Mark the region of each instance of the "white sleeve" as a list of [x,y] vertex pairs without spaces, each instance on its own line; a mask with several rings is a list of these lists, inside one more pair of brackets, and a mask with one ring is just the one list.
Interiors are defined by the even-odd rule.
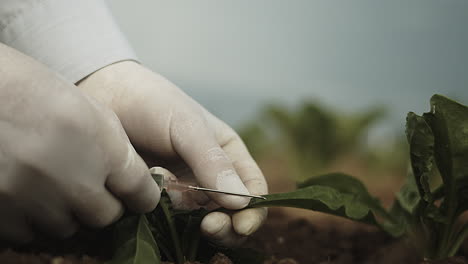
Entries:
[[60,74],[66,79],[74,83],[101,68],[118,61],[127,60],[136,60],[136,56],[115,22],[103,0],[0,0],[0,42],[18,50],[34,58]]

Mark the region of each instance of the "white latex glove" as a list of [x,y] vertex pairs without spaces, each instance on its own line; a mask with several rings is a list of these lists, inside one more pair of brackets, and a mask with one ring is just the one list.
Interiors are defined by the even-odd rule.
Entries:
[[[238,135],[227,125],[211,114],[177,87],[161,76],[134,62],[124,61],[106,67],[93,74],[79,84],[80,88],[115,111],[131,141],[149,165],[165,166],[176,175],[187,179],[193,177],[200,186],[228,191],[255,194],[267,194],[267,184],[260,170]],[[201,226],[202,232],[213,240],[226,245],[235,245],[256,230],[266,218],[266,209],[247,209],[229,214],[213,212],[204,218]],[[249,199],[242,197],[209,193],[208,197],[201,195],[192,198],[199,204],[209,206],[210,201],[222,207],[230,209],[240,209],[248,205]],[[196,207],[184,196],[193,194],[183,193],[179,198],[172,196],[173,202],[183,207]]]
[[131,209],[140,212],[146,212],[152,210],[159,200],[159,188],[152,179],[144,162],[131,145],[117,117],[112,111],[85,95],[75,86],[66,82],[34,60],[12,49],[0,44],[0,235],[0,239],[16,242],[27,242],[33,239],[36,230],[60,237],[66,237],[72,235],[81,223],[94,227],[100,227],[110,224],[120,217],[123,211],[122,201]]

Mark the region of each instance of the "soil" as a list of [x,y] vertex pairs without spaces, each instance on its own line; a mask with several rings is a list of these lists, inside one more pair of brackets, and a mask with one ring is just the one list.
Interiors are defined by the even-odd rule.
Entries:
[[307,264],[311,263],[324,264],[360,264],[373,263],[389,264],[399,263],[418,264],[420,260],[413,249],[403,241],[396,241],[378,229],[362,224],[358,224],[339,218],[315,214],[313,222],[306,218],[291,219],[291,212],[283,210],[270,210],[269,220],[265,224],[250,240],[248,246],[259,249],[271,257],[271,263],[283,263],[278,260],[290,259],[296,261],[287,263],[302,263]]
[[[298,211],[279,209],[270,210],[269,218],[263,227],[251,237],[246,246],[264,252],[267,259],[263,264],[393,264],[397,263],[414,264],[468,264],[468,260],[464,256],[468,251],[467,244],[460,251],[460,256],[441,261],[422,261],[415,252],[417,251],[402,240],[395,240],[377,229],[369,226],[352,222],[344,219],[316,214],[305,217]],[[103,263],[103,258],[102,254],[106,255],[105,250],[89,250],[77,256],[66,253],[62,254],[43,248],[43,252],[33,252],[23,249],[16,250],[4,249],[0,251],[0,263],[5,264],[96,264]],[[208,264],[232,264],[231,260],[222,254],[216,254]],[[201,264],[196,261],[189,264]],[[89,253],[93,258],[85,254]]]
[[420,263],[422,264],[464,264],[468,263],[468,259],[462,256],[456,256],[458,257],[453,257],[449,259],[438,261],[431,261],[433,262],[426,261]]

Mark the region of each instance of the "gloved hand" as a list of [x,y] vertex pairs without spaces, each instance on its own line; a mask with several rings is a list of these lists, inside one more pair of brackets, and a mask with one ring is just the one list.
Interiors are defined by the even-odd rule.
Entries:
[[[189,178],[194,176],[200,186],[228,191],[261,194],[267,194],[267,184],[259,168],[248,152],[239,136],[227,125],[211,114],[177,87],[161,76],[132,61],[124,61],[106,67],[94,73],[79,84],[81,89],[115,111],[131,141],[149,165],[163,166],[179,177]],[[204,234],[220,243],[227,245],[237,244],[246,236],[257,230],[266,217],[266,209],[246,209],[228,215],[220,212],[212,212],[203,219],[201,229]],[[208,198],[219,206],[230,209],[240,209],[248,205],[249,199],[236,196],[209,193]],[[202,204],[209,203],[202,197],[196,200]],[[173,200],[188,201],[182,197],[179,199],[172,197]]]
[[85,95],[75,86],[66,82],[34,60],[14,50],[0,44],[0,221],[0,239],[16,242],[27,242],[33,239],[36,230],[60,237],[67,237],[74,233],[81,222],[95,228],[108,225],[120,217],[123,211],[122,201],[131,209],[140,212],[146,212],[152,210],[159,200],[159,189],[149,174],[147,166],[131,145],[118,119],[112,111]]

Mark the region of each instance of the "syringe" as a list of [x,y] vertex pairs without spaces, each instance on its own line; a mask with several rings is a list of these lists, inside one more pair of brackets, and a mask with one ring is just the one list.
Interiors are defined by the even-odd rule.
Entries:
[[161,174],[155,174],[153,173],[151,174],[161,189],[171,190],[184,191],[200,191],[218,193],[239,196],[246,197],[263,199],[266,200],[266,198],[261,196],[248,194],[239,193],[223,191],[219,190],[201,187],[188,184],[180,182],[176,180],[171,180],[165,179],[163,175]]

